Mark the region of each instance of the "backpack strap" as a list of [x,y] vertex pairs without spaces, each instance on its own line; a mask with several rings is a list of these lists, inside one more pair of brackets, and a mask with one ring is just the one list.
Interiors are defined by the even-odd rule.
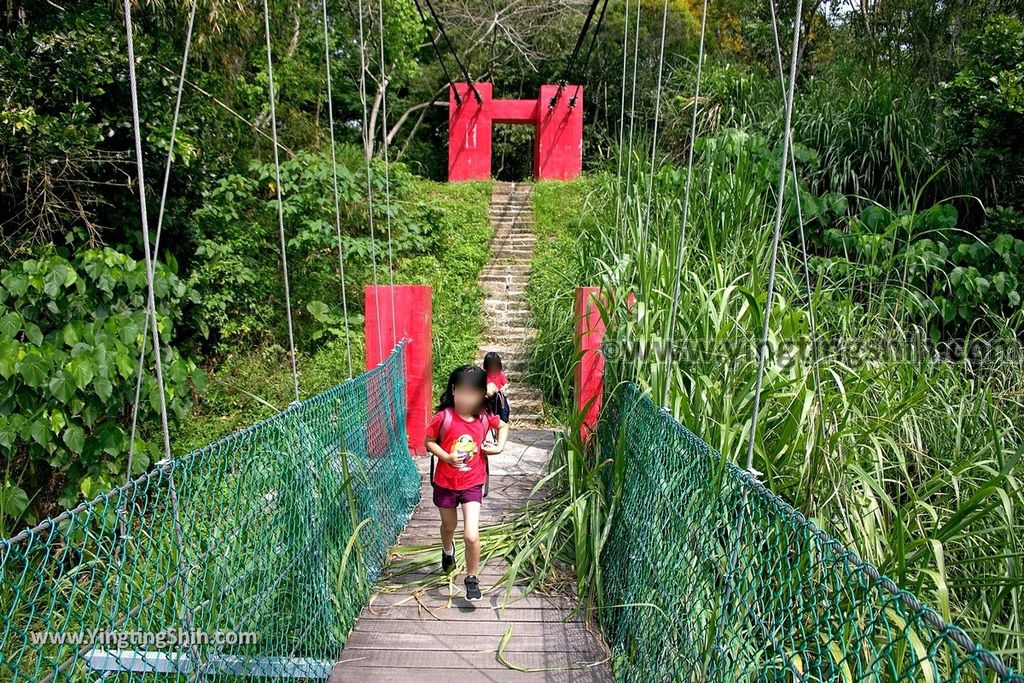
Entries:
[[[453,410],[450,408],[446,408],[441,412],[443,413],[442,422],[438,432],[438,444],[443,440],[443,436],[450,427],[453,420]],[[430,469],[430,481],[432,485],[434,483],[435,461],[436,457],[431,452]]]

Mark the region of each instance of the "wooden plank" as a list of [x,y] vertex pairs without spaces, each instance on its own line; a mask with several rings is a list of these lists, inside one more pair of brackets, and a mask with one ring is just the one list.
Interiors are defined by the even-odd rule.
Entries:
[[[394,649],[463,652],[497,652],[505,633],[481,637],[477,634],[461,635],[440,631],[436,633],[354,633],[345,646],[345,653],[352,654],[357,650],[390,650]],[[561,631],[528,636],[517,634],[513,624],[512,635],[506,645],[505,652],[558,652],[584,654],[589,653],[599,660],[605,652],[598,644],[591,633],[585,631],[572,634]]]
[[[444,606],[451,600],[458,606],[479,611],[490,609],[500,609],[505,597],[504,591],[498,590],[489,593],[486,586],[481,586],[484,598],[472,603],[463,598],[463,585],[456,585],[452,591],[449,586],[442,586],[412,593],[404,592],[376,594],[372,600],[369,607],[378,610],[402,604],[421,604],[431,608]],[[524,596],[520,589],[517,595],[515,591],[508,598],[510,607],[570,611],[573,606],[572,602],[565,598],[541,596],[535,593]]]
[[[508,670],[507,666],[498,660],[495,652],[400,650],[357,650],[353,652],[346,650],[341,655],[339,664],[356,663],[362,667],[375,667],[401,670],[434,667],[451,671],[460,669],[478,671],[491,669]],[[603,655],[589,657],[584,653],[548,652],[521,652],[508,655],[508,661],[518,667],[536,669],[556,669],[585,668],[602,662],[607,658]]]
[[365,610],[360,617],[355,630],[357,631],[361,622],[365,619],[412,620],[422,620],[434,622],[443,621],[472,621],[483,622],[487,621],[508,623],[517,622],[583,622],[582,616],[545,609],[518,608],[514,606],[501,611],[491,609],[479,610],[456,607],[446,609],[424,608],[415,603],[378,609],[371,606]]
[[[571,597],[527,592],[521,581],[509,587],[504,575],[509,566],[496,558],[484,563],[479,573],[484,599],[471,603],[464,598],[464,574],[459,573],[446,577],[441,573],[437,511],[431,503],[429,485],[423,484],[422,499],[399,541],[406,547],[423,546],[423,558],[438,562],[403,572],[401,557],[381,579],[369,606],[363,610],[329,679],[335,683],[343,681],[410,683],[424,681],[449,681],[468,676],[485,681],[611,681],[606,649],[599,637],[574,610],[575,604]],[[492,477],[492,494],[483,502],[482,526],[500,523],[519,511],[537,480],[536,476],[501,476]],[[497,652],[509,627],[513,631],[504,651],[515,666],[543,670],[531,673],[515,670],[498,661]]]
[[[394,670],[384,670],[373,667],[350,665],[346,667],[339,666],[329,679],[330,683],[451,683],[454,677],[448,667]],[[588,669],[559,672],[545,672],[527,673],[510,670],[489,670],[472,673],[472,680],[488,683],[606,683],[613,680],[605,667],[593,667]]]
[[593,631],[581,622],[513,622],[490,621],[454,621],[450,620],[366,618],[360,620],[358,629],[351,635],[377,633],[396,634],[400,633],[419,634],[430,634],[437,633],[454,636],[477,635],[484,637],[503,635],[510,625],[514,626],[514,638],[536,636],[552,633],[594,637]]

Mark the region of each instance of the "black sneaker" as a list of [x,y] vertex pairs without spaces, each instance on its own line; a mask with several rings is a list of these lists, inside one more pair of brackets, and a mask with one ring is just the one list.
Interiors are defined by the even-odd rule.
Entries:
[[467,600],[472,601],[480,600],[482,596],[478,578],[474,575],[468,575],[465,580],[466,596]]
[[449,573],[455,568],[456,560],[454,550],[454,544],[453,546],[453,552],[450,554],[446,553],[442,546],[442,557],[441,562],[442,572]]

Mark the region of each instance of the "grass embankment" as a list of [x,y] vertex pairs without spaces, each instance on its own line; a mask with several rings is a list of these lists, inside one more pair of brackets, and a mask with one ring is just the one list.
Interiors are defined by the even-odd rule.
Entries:
[[[415,179],[413,197],[395,210],[416,212],[427,206],[435,218],[427,231],[431,245],[430,251],[395,262],[395,284],[425,284],[433,288],[433,370],[435,389],[442,384],[452,366],[473,361],[483,330],[482,294],[477,278],[489,255],[491,232],[488,213],[491,182],[447,184]],[[281,346],[271,346],[229,356],[210,370],[209,388],[198,398],[190,416],[181,422],[174,436],[174,454],[183,454],[264,418],[285,407],[292,399],[292,382],[287,354]],[[299,352],[297,358],[302,397],[312,396],[349,377],[346,344],[343,335],[310,352]],[[365,361],[361,287],[349,287],[350,317],[348,332],[354,374],[362,371]],[[324,293],[323,301],[336,301],[332,315],[342,316],[339,293]],[[379,272],[380,283],[386,283],[389,277],[385,261]]]
[[596,283],[585,281],[591,268],[580,261],[588,251],[579,244],[591,232],[580,222],[589,219],[584,207],[587,196],[601,183],[600,176],[587,175],[571,181],[542,181],[535,184],[533,197],[536,243],[526,295],[538,333],[531,349],[530,381],[542,390],[547,410],[553,411],[556,417],[566,418],[572,387],[572,369],[575,357],[573,338],[573,301],[576,287]]
[[[770,488],[988,646],[1013,659],[1024,647],[1024,614],[1020,605],[1021,511],[1024,507],[1024,487],[1019,480],[1024,408],[1020,346],[1008,322],[981,308],[965,336],[950,336],[951,349],[993,346],[1008,353],[1005,360],[975,359],[973,352],[941,356],[928,333],[929,293],[907,282],[919,266],[917,232],[928,229],[934,213],[907,201],[866,236],[883,247],[869,252],[825,248],[811,258],[812,292],[807,291],[792,206],[786,206],[787,232],[780,254],[754,460]],[[608,329],[612,340],[635,346],[608,367],[608,382],[631,380],[661,405],[667,384],[667,404],[675,417],[733,462],[745,464],[757,368],[756,349],[763,320],[774,202],[770,161],[759,161],[749,146],[725,136],[710,144],[696,172],[683,253],[678,250],[686,172],[668,168],[655,178],[651,219],[636,202],[616,220],[614,179],[537,186],[537,222],[544,246],[539,249],[530,295],[542,333],[533,358],[550,400],[564,399],[574,359],[564,351],[571,334],[571,288],[587,280],[618,292],[634,291],[638,306],[629,317],[620,301]],[[610,519],[602,503],[600,468],[587,453],[569,448],[564,485],[573,514],[532,533],[565,550],[561,559],[575,564],[581,593],[600,583],[600,532]],[[815,302],[820,360],[805,342],[810,332],[808,300]],[[675,311],[675,350],[670,373],[659,341],[667,337]],[[842,235],[866,231],[862,218],[852,214],[837,221]],[[585,206],[583,219],[565,218],[563,206]],[[629,196],[644,197],[647,178],[636,178]],[[683,277],[677,308],[671,306],[677,271]]]

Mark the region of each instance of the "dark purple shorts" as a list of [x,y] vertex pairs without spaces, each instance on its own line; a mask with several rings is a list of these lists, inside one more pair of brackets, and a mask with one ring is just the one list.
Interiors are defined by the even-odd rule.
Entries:
[[476,485],[462,491],[452,490],[433,484],[433,502],[436,507],[443,508],[456,508],[463,503],[474,502],[481,503],[483,496],[483,484]]

